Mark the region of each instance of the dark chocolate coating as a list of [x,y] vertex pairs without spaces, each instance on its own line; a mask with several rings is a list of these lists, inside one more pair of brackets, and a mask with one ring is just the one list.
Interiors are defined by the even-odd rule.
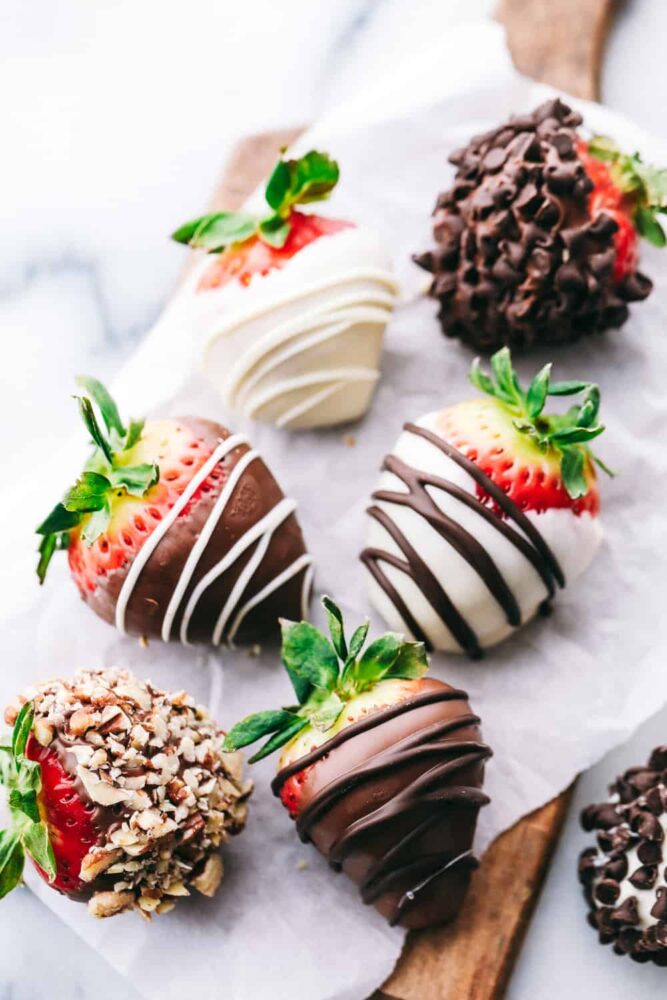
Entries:
[[272,785],[277,795],[285,779],[303,770],[297,830],[303,840],[311,840],[334,868],[342,870],[359,885],[363,901],[374,905],[391,923],[414,929],[445,923],[458,914],[473,870],[477,865],[472,846],[479,808],[490,800],[481,790],[485,761],[492,752],[481,740],[478,718],[471,713],[466,694],[432,678],[417,682],[408,700],[371,714],[348,726],[325,744],[282,770]]
[[[581,814],[581,827],[596,834],[597,846],[587,848],[580,855],[578,873],[589,908],[588,921],[598,932],[600,944],[612,944],[615,954],[627,954],[636,962],[652,962],[660,966],[667,966],[667,887],[658,876],[665,849],[663,824],[667,819],[667,747],[661,746],[653,751],[646,766],[630,768],[608,788],[613,801],[589,805]],[[641,910],[649,909],[650,923],[642,923],[640,917],[639,893],[646,901]]]
[[[176,520],[148,559],[129,600],[125,618],[126,632],[148,638],[160,638],[164,615],[186,561],[235,465],[250,449],[244,443],[226,454],[218,465],[224,474],[216,480],[209,479],[210,491],[200,494]],[[182,598],[171,628],[171,639],[177,639],[185,607],[193,590],[206,573],[219,562],[239,539],[284,498],[284,494],[263,460],[258,457],[249,464],[236,485],[204,550]],[[253,642],[276,629],[279,616],[297,620],[303,616],[302,597],[306,565],[254,607],[248,614],[234,638],[240,643]],[[263,558],[235,602],[235,610],[249,600],[306,552],[303,536],[295,514],[291,513],[275,530]],[[188,641],[210,643],[218,617],[236,582],[262,540],[262,535],[204,591],[189,624]],[[96,590],[82,593],[84,600],[107,622],[114,624],[118,596],[132,564],[128,562],[99,580]],[[187,427],[212,451],[231,434],[220,424],[199,418],[183,417],[177,421]]]
[[534,345],[572,342],[584,335],[623,325],[628,316],[628,302],[647,298],[653,283],[637,270],[616,281],[613,276],[617,222],[604,212],[591,219],[587,203],[593,186],[577,154],[577,129],[582,117],[557,99],[546,102],[531,114],[513,118],[495,130],[473,138],[468,146],[449,157],[457,170],[453,187],[439,196],[434,213],[434,248],[414,257],[416,263],[434,275],[429,294],[440,302],[439,317],[443,332],[487,353],[505,345],[521,349]]

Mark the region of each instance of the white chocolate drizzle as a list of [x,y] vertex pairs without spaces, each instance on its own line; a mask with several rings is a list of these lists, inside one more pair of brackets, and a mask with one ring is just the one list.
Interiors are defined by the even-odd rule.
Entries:
[[[257,542],[257,547],[232,588],[214,627],[211,641],[216,645],[221,643],[228,620],[237,612],[226,638],[231,643],[247,614],[284,583],[305,568],[301,599],[303,614],[305,618],[312,574],[312,557],[305,553],[284,569],[238,610],[238,605],[255,573],[261,564],[276,530],[296,509],[295,501],[283,497],[262,519],[251,526],[226,554],[196,585],[186,604],[179,631],[180,642],[188,645],[188,628],[199,601],[208,587],[237,561],[250,546]],[[134,590],[149,559],[194,495],[216,466],[235,448],[249,444],[245,435],[235,434],[222,441],[198,471],[170,510],[139,549],[123,583],[117,600],[115,622],[118,630],[126,635],[126,611]],[[164,615],[161,628],[161,637],[166,643],[170,638],[174,621],[198,565],[240,479],[252,462],[261,457],[252,449],[241,456],[233,468],[184,564]]]

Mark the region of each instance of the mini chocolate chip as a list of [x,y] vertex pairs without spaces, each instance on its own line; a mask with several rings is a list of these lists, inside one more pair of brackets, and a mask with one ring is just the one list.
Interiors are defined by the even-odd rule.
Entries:
[[641,931],[630,927],[625,927],[619,931],[616,941],[619,953],[624,954],[628,954],[632,952],[641,938]]
[[585,279],[579,268],[574,263],[570,262],[560,266],[556,272],[555,277],[555,282],[558,288],[571,292],[582,293],[586,291],[587,284]]
[[630,302],[643,300],[649,295],[653,287],[653,283],[651,279],[639,272],[626,276],[618,286],[618,292],[620,297],[626,301]]
[[660,886],[656,890],[656,901],[653,905],[650,912],[652,916],[659,920],[663,920],[667,919],[667,888]]
[[631,774],[626,775],[627,779],[632,786],[636,789],[638,793],[643,793],[655,785],[657,776],[655,772],[648,769],[637,769]]
[[606,241],[618,231],[618,222],[605,212],[600,212],[587,228],[586,232],[589,237],[597,241]]
[[645,793],[644,797],[647,807],[653,815],[659,817],[664,810],[663,807],[663,800],[658,787],[654,786]]
[[581,824],[584,830],[589,831],[599,827],[603,829],[610,829],[618,825],[621,819],[616,807],[613,803],[603,803],[599,804],[593,804],[585,808],[581,814]]
[[629,877],[630,882],[636,889],[648,889],[653,887],[657,878],[658,870],[656,865],[643,865],[632,873]]
[[487,171],[493,173],[498,171],[504,164],[508,154],[508,150],[503,147],[496,147],[489,150],[486,154],[482,162],[482,167]]
[[622,881],[626,877],[628,870],[628,862],[626,854],[620,854],[612,858],[605,864],[601,874],[603,878],[612,880],[618,882]]
[[659,746],[653,750],[648,762],[648,766],[651,770],[660,771],[667,769],[667,746]]
[[645,839],[653,841],[662,842],[664,838],[664,833],[661,825],[658,819],[651,813],[645,810],[641,810],[631,821],[631,826],[638,834],[641,839]]
[[617,882],[610,879],[603,879],[596,886],[594,892],[595,897],[601,904],[610,905],[615,903],[620,893],[620,888]]
[[611,912],[611,920],[620,924],[633,926],[639,923],[638,903],[635,896],[630,896],[618,907]]
[[567,131],[562,131],[556,133],[552,138],[551,142],[563,159],[572,159],[575,155],[575,146],[571,135]]
[[640,842],[637,848],[637,854],[638,858],[642,864],[649,865],[659,864],[662,860],[662,845],[658,842],[645,840]]

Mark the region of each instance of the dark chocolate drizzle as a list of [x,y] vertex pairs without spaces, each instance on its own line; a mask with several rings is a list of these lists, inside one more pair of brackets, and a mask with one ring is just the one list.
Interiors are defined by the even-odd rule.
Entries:
[[[380,489],[373,493],[373,500],[410,508],[426,520],[436,532],[456,550],[476,572],[504,612],[509,625],[517,628],[521,623],[521,612],[516,598],[489,553],[471,533],[441,510],[428,492],[427,487],[440,489],[476,512],[517,548],[538,573],[547,590],[544,610],[555,593],[556,585],[563,587],[566,581],[558,561],[540,532],[514,501],[475,463],[435,432],[408,422],[403,429],[426,440],[466,471],[484,493],[492,499],[508,520],[495,513],[476,496],[449,480],[415,469],[396,456],[385,456],[382,468],[398,477],[407,486],[407,492]],[[404,555],[403,559],[383,549],[366,547],[360,557],[378,584],[382,588],[413,635],[432,649],[432,644],[397,590],[381,567],[381,563],[391,565],[412,579],[467,655],[476,660],[484,654],[477,635],[453,603],[431,570],[385,510],[373,504],[367,511],[387,532]],[[515,530],[507,521],[513,521],[520,531]]]
[[[439,822],[452,806],[477,810],[490,800],[478,787],[449,783],[455,774],[486,760],[493,753],[485,743],[475,740],[455,738],[456,731],[479,725],[479,718],[470,712],[456,718],[437,722],[417,730],[396,743],[365,759],[330,782],[316,794],[297,819],[297,831],[303,843],[310,840],[310,834],[326,813],[358,786],[384,777],[418,761],[433,758],[433,765],[383,804],[349,823],[330,847],[327,860],[335,870],[340,870],[349,854],[363,841],[379,829],[408,816],[414,816],[415,825],[385,852],[366,872],[360,886],[363,902],[371,903],[409,877],[415,879],[414,886],[402,894],[390,918],[391,925],[398,922],[424,889],[444,873],[460,865],[472,869],[477,863],[470,849],[453,856],[445,851],[418,857],[410,856],[409,849],[429,827]],[[443,701],[466,700],[467,694],[461,690],[447,689],[427,692],[358,720],[312,751],[281,770],[271,785],[276,796],[288,778],[305,770],[346,742],[409,711]]]

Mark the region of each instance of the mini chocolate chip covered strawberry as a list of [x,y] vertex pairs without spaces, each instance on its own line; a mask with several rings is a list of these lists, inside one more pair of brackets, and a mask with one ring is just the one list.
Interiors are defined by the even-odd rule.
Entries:
[[[552,382],[547,364],[524,391],[513,371],[509,349],[503,348],[490,359],[495,379],[481,372],[478,360],[473,364],[470,379],[483,395],[407,423],[392,453],[384,459],[382,476],[368,512],[372,520],[367,547],[360,556],[367,569],[371,601],[392,628],[405,630],[431,648],[464,653],[476,658],[548,606],[557,588],[577,578],[589,565],[602,537],[598,517],[600,502],[594,464],[605,467],[588,446],[604,429],[598,419],[600,392],[594,384],[576,381]],[[559,415],[543,412],[549,397],[584,395],[580,404]]]
[[7,791],[12,827],[0,832],[0,898],[21,882],[26,854],[51,886],[76,901],[86,901],[93,916],[103,917],[136,908],[145,916],[170,910],[178,896],[188,895],[191,886],[205,895],[214,895],[223,874],[218,847],[244,826],[251,783],[241,780],[241,756],[222,752],[223,732],[184,691],[170,695],[126,672],[80,670],[71,681],[58,679],[39,685],[5,713],[6,722],[14,724],[11,744],[0,748],[0,775]]
[[79,383],[88,392],[78,402],[94,448],[79,479],[37,530],[41,537],[38,575],[42,582],[55,550],[67,549],[70,568],[83,600],[100,616],[126,634],[212,643],[253,641],[275,627],[280,614],[303,613],[308,601],[312,570],[295,514],[296,504],[285,497],[264,462],[245,437],[208,420],[190,417],[121,422],[117,407],[105,388],[94,378],[80,378]]
[[228,735],[224,746],[232,751],[269,736],[251,762],[282,748],[273,789],[294,818],[301,840],[312,842],[336,870],[342,870],[358,884],[364,902],[375,906],[392,924],[418,928],[448,921],[459,911],[475,862],[472,847],[478,811],[489,799],[481,790],[485,762],[492,752],[481,740],[478,718],[470,711],[466,693],[425,675],[429,665],[422,643],[408,642],[391,632],[365,646],[369,623],[359,626],[347,643],[340,609],[324,597],[332,641],[307,622],[283,622],[282,658],[299,703],[288,708],[257,713],[236,724]]
[[173,234],[173,239],[216,256],[199,260],[179,298],[183,319],[203,354],[203,370],[223,395],[227,405],[246,416],[290,428],[312,428],[357,419],[368,407],[378,376],[378,363],[384,331],[399,291],[392,276],[389,256],[375,232],[351,222],[303,212],[301,206],[326,199],[339,181],[339,166],[326,154],[312,150],[298,159],[279,159],[264,190],[269,213],[264,217],[246,212],[216,212],[188,222]]
[[429,294],[440,302],[439,318],[445,335],[461,339],[478,350],[491,351],[504,344],[518,348],[573,341],[580,336],[623,325],[628,316],[628,304],[648,297],[653,283],[637,269],[639,236],[658,246],[665,246],[665,234],[657,216],[667,210],[667,172],[645,165],[638,154],[626,155],[607,137],[586,138],[577,130],[583,118],[557,99],[546,102],[529,115],[516,116],[492,131],[476,137],[449,158],[457,169],[453,187],[439,196],[434,214],[435,248],[415,257],[416,263],[434,275]]

